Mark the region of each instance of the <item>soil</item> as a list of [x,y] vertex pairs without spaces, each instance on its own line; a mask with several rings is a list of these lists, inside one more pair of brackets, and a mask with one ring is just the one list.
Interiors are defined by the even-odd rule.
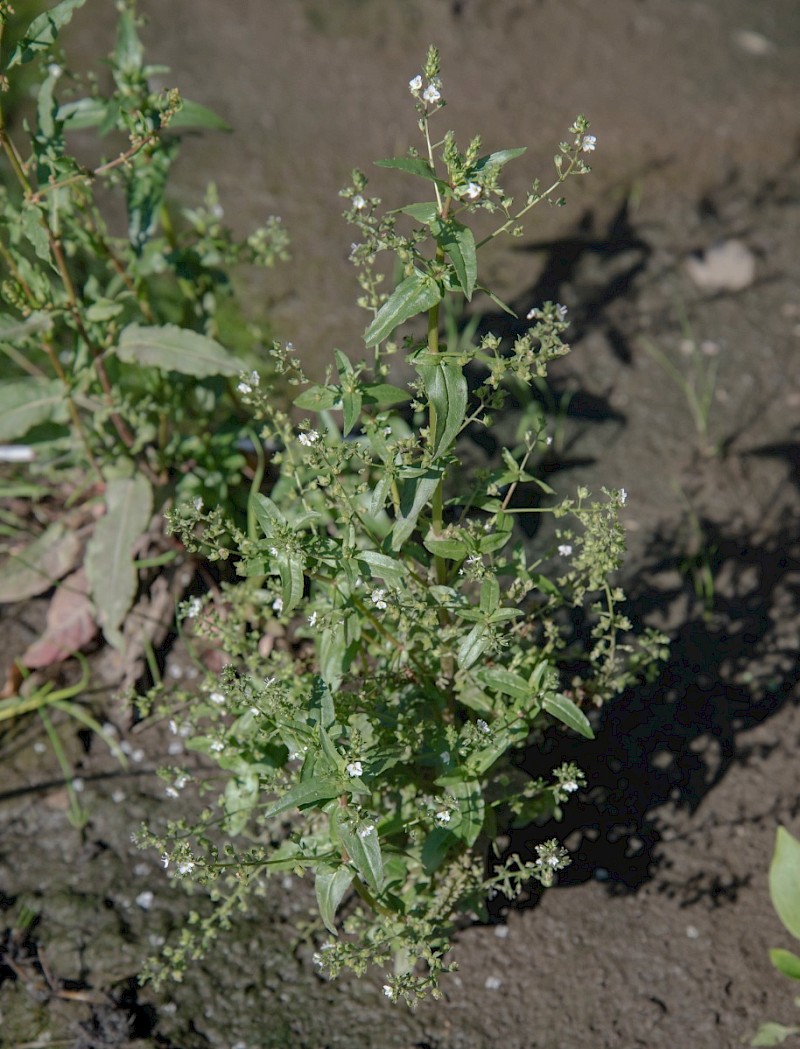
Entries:
[[[168,64],[186,96],[215,108],[235,130],[187,141],[178,170],[178,195],[190,203],[213,178],[231,223],[240,230],[278,212],[291,233],[293,259],[256,292],[280,336],[296,343],[310,370],[320,375],[334,345],[356,352],[364,320],[351,305],[357,289],[346,262],[350,238],[336,194],[353,168],[404,150],[415,127],[406,82],[418,71],[429,41],[441,47],[448,122],[465,138],[479,129],[491,149],[530,143],[528,172],[546,174],[554,146],[578,111],[587,111],[598,139],[593,176],[567,186],[568,209],[543,209],[523,241],[507,243],[489,259],[496,290],[522,312],[549,297],[570,307],[572,354],[553,371],[552,394],[564,400],[564,435],[549,481],[560,491],[625,485],[630,556],[624,575],[634,621],[663,627],[673,639],[669,660],[654,685],[626,693],[605,710],[597,743],[566,745],[589,781],[557,830],[574,856],[558,887],[462,931],[454,951],[460,971],[443,982],[444,1000],[407,1012],[381,995],[382,973],[327,984],[310,964],[314,945],[300,935],[311,905],[308,886],[275,883],[204,962],[164,993],[136,987],[142,961],[181,928],[194,901],[168,882],[155,856],[137,851],[129,839],[142,820],[160,822],[172,815],[154,770],[169,759],[166,725],[138,723],[118,701],[104,710],[138,759],[122,771],[97,740],[64,735],[83,782],[90,822],[81,833],[69,827],[59,768],[29,722],[4,742],[0,821],[0,903],[11,931],[27,905],[39,918],[27,934],[6,933],[7,965],[0,968],[0,1041],[7,1046],[159,1046],[165,1049],[496,1049],[727,1049],[747,1042],[764,1019],[798,1023],[790,985],[769,966],[768,947],[791,945],[770,905],[765,877],[779,823],[800,835],[798,644],[800,633],[800,265],[796,242],[800,224],[800,10],[794,0],[571,0],[404,0],[225,0],[147,0],[149,60]],[[73,21],[71,52],[94,55],[109,50],[113,4],[91,0]],[[697,431],[685,393],[652,351],[654,344],[683,376],[718,368],[706,433]],[[42,606],[4,609],[3,652],[16,655],[41,627]],[[741,281],[719,269],[722,256],[745,263]],[[167,668],[177,679],[192,672],[176,649]],[[377,170],[370,185],[390,199],[396,188]],[[508,320],[484,311],[481,325],[508,332]]]

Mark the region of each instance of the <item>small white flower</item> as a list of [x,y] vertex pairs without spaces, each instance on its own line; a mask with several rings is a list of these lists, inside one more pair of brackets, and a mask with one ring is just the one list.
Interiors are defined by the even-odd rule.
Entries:
[[473,200],[477,199],[482,194],[481,186],[477,183],[472,181],[457,188],[455,192],[458,197]]
[[567,557],[572,554],[573,548],[570,544],[562,544],[558,546],[558,551],[559,555],[563,557]]
[[84,785],[83,781],[80,776],[76,776],[72,782],[72,788],[76,794],[80,794],[83,789]]
[[224,751],[224,743],[220,741],[212,741],[209,747],[210,751],[217,753]]
[[163,853],[161,857],[162,864],[165,869],[168,868],[170,860],[168,853]]
[[619,494],[619,496],[621,505],[625,505],[627,501],[627,492],[625,488],[621,488]]
[[209,700],[213,703],[217,705],[223,705],[225,702],[225,696],[220,692],[216,691],[209,694]]
[[584,135],[581,142],[581,148],[583,152],[591,152],[595,150],[597,140],[595,135]]
[[424,101],[430,104],[434,104],[440,100],[441,94],[437,88],[432,82],[426,88],[422,95]]
[[218,220],[222,219],[224,216],[224,208],[219,202],[215,202],[210,208],[210,213],[212,217]]
[[284,604],[282,597],[278,596],[280,597],[276,597],[272,604],[272,608],[277,614],[281,614],[283,610]]
[[446,765],[450,764],[451,758],[449,752],[442,752],[440,755],[440,759],[443,764]]
[[558,868],[560,861],[558,855],[552,854],[547,857],[545,862],[553,868]]
[[182,862],[178,864],[178,870],[179,874],[183,875],[191,873],[195,866],[195,862],[188,860]]
[[357,195],[353,197],[352,203],[354,208],[359,211],[364,209],[367,203],[365,199],[361,194],[357,194]]
[[203,499],[199,496],[194,499],[193,504],[195,511],[199,512],[203,510]]
[[375,832],[375,825],[368,824],[358,830],[358,837],[363,840],[365,839]]
[[200,598],[195,597],[190,600],[186,613],[186,618],[192,619],[197,617],[202,610],[202,602]]
[[385,599],[386,595],[386,590],[382,588],[375,588],[371,594],[371,599],[374,605],[380,610],[385,610],[387,607],[387,603]]
[[437,823],[442,824],[446,824],[450,822],[451,818],[451,813],[447,810],[442,810],[435,814],[437,815],[435,817]]
[[47,71],[49,75],[55,79],[60,78],[63,74],[63,68],[56,63],[52,63],[47,66]]
[[346,769],[347,774],[354,778],[362,776],[363,768],[361,761],[354,761],[347,764]]
[[546,442],[547,446],[551,446],[553,443],[553,438],[551,435],[547,435]]
[[165,787],[165,797],[173,799],[179,797],[179,791],[172,786]]
[[421,75],[417,75],[409,81],[409,89],[414,96],[418,96],[422,88],[423,80]]
[[309,447],[319,440],[319,433],[315,429],[299,434],[299,443],[305,447]]
[[260,373],[256,370],[251,370],[249,377],[249,382],[253,387],[257,387],[260,383]]
[[314,610],[308,618],[308,623],[311,628],[315,627],[317,623],[318,619],[318,613]]
[[252,389],[251,385],[245,382],[241,382],[237,385],[237,389],[241,394],[246,395],[252,393]]
[[562,783],[561,787],[565,792],[570,793],[577,791],[579,787],[578,783],[574,780],[567,780]]
[[481,719],[477,719],[476,726],[479,731],[484,734],[490,734],[490,728],[488,724],[485,720]]
[[559,318],[562,321],[566,319],[568,311],[567,307],[561,304],[556,304],[556,311]]

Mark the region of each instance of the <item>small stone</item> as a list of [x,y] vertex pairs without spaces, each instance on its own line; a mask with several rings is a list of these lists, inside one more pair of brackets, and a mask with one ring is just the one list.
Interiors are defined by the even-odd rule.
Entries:
[[686,928],[686,934],[689,939],[698,939],[700,935],[699,931],[696,927],[692,925],[688,925]]
[[135,901],[140,908],[146,911],[150,909],[154,900],[154,893],[148,890],[146,890],[136,896]]
[[713,245],[702,254],[690,256],[686,262],[687,272],[697,287],[703,291],[712,292],[727,291],[731,292],[742,291],[755,281],[756,262],[754,253],[740,240],[730,239]]
[[494,928],[494,933],[497,938],[504,939],[508,937],[509,933],[509,927],[506,925],[496,925]]
[[488,990],[498,990],[502,985],[502,981],[499,977],[490,975],[486,978],[484,986]]

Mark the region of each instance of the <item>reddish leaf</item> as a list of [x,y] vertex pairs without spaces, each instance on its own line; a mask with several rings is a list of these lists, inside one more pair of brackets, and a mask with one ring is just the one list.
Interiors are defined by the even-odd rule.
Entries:
[[33,669],[48,666],[63,660],[89,643],[97,635],[98,627],[94,617],[94,608],[87,595],[88,585],[84,569],[80,569],[64,580],[55,593],[48,609],[45,633],[26,650],[20,661],[27,667]]

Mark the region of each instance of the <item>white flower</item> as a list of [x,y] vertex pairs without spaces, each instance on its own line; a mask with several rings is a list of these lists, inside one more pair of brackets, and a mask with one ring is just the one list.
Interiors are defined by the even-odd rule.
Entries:
[[358,837],[363,840],[372,834],[375,830],[375,825],[368,824],[358,830]]
[[200,512],[203,508],[203,502],[202,498],[198,496],[194,499],[193,504],[195,511]]
[[314,610],[308,618],[308,623],[311,628],[315,627],[318,620],[318,613]]
[[380,610],[385,610],[387,607],[387,603],[385,599],[386,595],[386,590],[382,588],[375,588],[371,594],[371,599],[375,606]]
[[191,873],[195,866],[195,862],[188,860],[182,862],[178,864],[178,870],[179,874],[183,875]]
[[414,96],[418,96],[422,88],[423,79],[421,75],[417,75],[409,81],[409,89]]
[[22,445],[2,445],[0,448],[0,461],[7,462],[30,462],[34,460],[35,456],[35,452],[30,446]]
[[440,824],[446,824],[450,822],[451,818],[451,813],[446,810],[442,810],[437,813],[435,817],[436,821]]
[[488,723],[482,719],[477,719],[476,726],[479,731],[484,734],[490,734],[490,729]]
[[280,597],[276,597],[272,604],[272,608],[277,614],[281,614],[283,610],[284,604],[282,597],[278,596]]
[[169,798],[178,798],[179,794],[178,790],[172,786],[165,787],[165,796]]
[[319,432],[313,430],[299,434],[299,441],[302,446],[309,447],[319,440]]
[[252,389],[251,385],[245,382],[241,382],[237,385],[237,389],[241,394],[246,395],[252,393]]
[[346,771],[348,775],[354,778],[362,776],[363,768],[361,761],[352,761],[346,767]]
[[619,494],[619,496],[621,505],[625,505],[627,500],[627,492],[625,488],[621,488]]
[[392,988],[389,984],[384,984],[382,989],[385,996],[391,999],[394,999],[394,993]]
[[364,209],[366,206],[366,200],[361,194],[357,194],[357,195],[353,197],[352,203],[354,208],[359,211]]
[[440,100],[441,94],[437,88],[432,82],[426,88],[422,95],[424,101],[430,104],[434,104]]
[[186,617],[190,619],[196,618],[202,610],[202,601],[196,597],[190,600],[186,613]]
[[549,434],[546,439],[546,442],[547,446],[551,446],[553,442],[553,437]]
[[218,220],[222,219],[224,216],[224,208],[219,202],[215,202],[210,208],[210,213],[212,217]]
[[163,853],[161,859],[164,869],[168,868],[170,860],[168,853]]
[[581,148],[583,152],[591,152],[595,150],[597,140],[595,135],[584,135],[581,142]]
[[457,195],[462,198],[466,197],[471,200],[477,199],[482,194],[481,186],[477,183],[472,181],[467,184],[459,187],[456,191]]
[[63,68],[56,63],[52,63],[47,66],[47,71],[50,76],[54,79],[60,78],[63,74]]
[[556,311],[559,318],[562,321],[566,319],[568,311],[567,307],[561,304],[556,304]]
[[558,855],[552,854],[547,857],[546,861],[551,867],[555,868],[559,866],[560,861]]
[[561,787],[565,792],[570,793],[577,791],[579,787],[578,783],[574,780],[568,780],[561,783]]
[[217,705],[223,705],[225,702],[225,696],[220,692],[216,691],[209,694],[209,700],[213,703]]
[[559,555],[563,557],[567,557],[572,554],[573,548],[570,544],[562,544],[558,546],[558,551]]
[[224,744],[220,741],[212,741],[209,747],[210,751],[217,753],[224,751]]

